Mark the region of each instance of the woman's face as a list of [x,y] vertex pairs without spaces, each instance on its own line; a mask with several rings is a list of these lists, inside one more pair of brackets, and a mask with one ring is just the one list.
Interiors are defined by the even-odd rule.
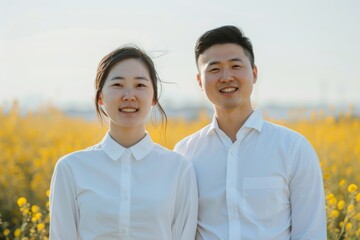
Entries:
[[110,121],[110,127],[123,128],[140,128],[145,129],[144,124],[147,116],[151,108],[154,104],[154,90],[151,78],[148,70],[144,63],[136,59],[126,59],[114,65],[110,71],[106,79],[98,101],[99,105],[101,105],[108,116]]

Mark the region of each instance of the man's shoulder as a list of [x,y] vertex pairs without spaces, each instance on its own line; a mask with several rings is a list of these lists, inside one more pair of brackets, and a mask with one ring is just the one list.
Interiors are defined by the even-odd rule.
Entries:
[[196,144],[197,143],[203,139],[207,134],[210,128],[210,124],[207,125],[194,133],[190,135],[189,135],[178,142],[175,147],[174,150],[177,151],[180,149],[187,148],[187,146]]
[[298,138],[304,138],[304,136],[298,132],[286,126],[271,122],[267,121],[264,121],[263,128],[264,132],[268,134],[281,136],[293,138],[297,139]]

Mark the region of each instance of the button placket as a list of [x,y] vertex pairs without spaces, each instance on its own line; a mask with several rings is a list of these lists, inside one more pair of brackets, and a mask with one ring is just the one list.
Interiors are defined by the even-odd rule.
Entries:
[[238,183],[238,179],[239,157],[240,145],[246,138],[250,134],[250,130],[246,128],[241,128],[237,135],[237,139],[235,143],[230,147],[229,152],[230,158],[232,161],[231,171],[227,173],[231,175],[231,181],[232,179],[231,186],[231,198],[230,203],[228,206],[228,212],[232,212],[231,215],[232,216],[229,222],[229,228],[230,240],[235,240],[241,239],[241,230],[240,215],[240,211],[238,203],[242,197],[240,191],[237,190]]
[[240,239],[239,216],[237,204],[238,193],[237,192],[237,188],[238,160],[236,156],[236,142],[228,149],[227,170],[227,182],[226,191],[228,211],[229,223],[229,234],[230,239]]
[[131,152],[127,149],[123,155],[121,159],[121,173],[120,196],[120,201],[119,232],[121,236],[122,237],[128,239],[129,237],[130,215],[130,205],[131,183]]

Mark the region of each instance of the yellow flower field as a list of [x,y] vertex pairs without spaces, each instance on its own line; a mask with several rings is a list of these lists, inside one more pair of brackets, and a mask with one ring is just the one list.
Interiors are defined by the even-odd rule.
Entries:
[[[49,185],[53,168],[59,157],[70,152],[90,146],[101,140],[106,130],[106,126],[102,127],[98,122],[91,122],[78,118],[71,118],[66,116],[61,112],[51,107],[40,109],[34,113],[23,116],[19,113],[18,107],[15,103],[10,112],[5,115],[0,107],[0,215],[0,239],[47,239],[49,226],[48,203]],[[360,119],[347,113],[335,118],[321,113],[314,113],[310,118],[302,120],[294,120],[281,123],[305,135],[310,141],[318,154],[323,172],[325,186],[328,224],[328,239],[360,239]],[[177,141],[199,129],[211,120],[205,113],[201,113],[196,121],[189,122],[182,119],[169,119],[166,133],[159,127],[149,124],[147,128],[154,141],[172,149]]]

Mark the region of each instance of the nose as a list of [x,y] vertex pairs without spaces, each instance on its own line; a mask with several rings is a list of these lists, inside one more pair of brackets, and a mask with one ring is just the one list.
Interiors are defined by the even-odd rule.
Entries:
[[125,90],[124,88],[124,93],[122,98],[124,102],[125,101],[135,101],[136,97],[135,98],[134,92],[132,88],[126,88]]
[[232,75],[230,70],[225,68],[224,68],[221,74],[220,79],[221,82],[227,82],[232,81]]

